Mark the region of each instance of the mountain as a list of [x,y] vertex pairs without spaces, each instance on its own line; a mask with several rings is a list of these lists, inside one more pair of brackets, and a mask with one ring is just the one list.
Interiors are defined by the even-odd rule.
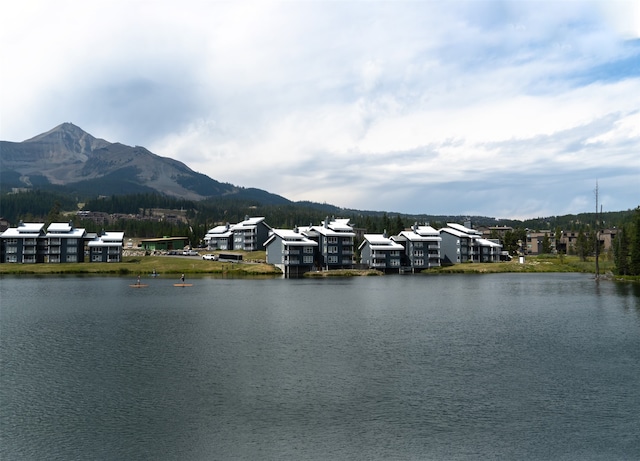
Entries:
[[131,147],[120,143],[111,143],[103,139],[96,138],[71,123],[64,123],[49,131],[22,142],[0,141],[0,184],[4,190],[13,187],[51,189],[56,188],[88,195],[111,195],[154,192],[189,200],[200,200],[213,197],[221,197],[256,200],[266,204],[285,204],[292,203],[287,199],[260,189],[239,187],[228,183],[221,183],[203,174],[195,172],[179,161],[159,156],[140,146]]

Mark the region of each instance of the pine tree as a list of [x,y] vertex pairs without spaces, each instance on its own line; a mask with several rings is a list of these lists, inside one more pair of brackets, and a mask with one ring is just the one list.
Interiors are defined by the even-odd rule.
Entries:
[[640,275],[640,207],[638,207],[635,212],[634,221],[631,230],[630,237],[629,265],[629,274],[635,276]]
[[628,226],[624,226],[619,231],[616,237],[616,241],[614,249],[614,261],[616,268],[616,273],[619,275],[629,275],[629,247]]
[[575,250],[581,261],[585,261],[588,253],[588,240],[585,234],[581,230],[578,234],[576,241],[576,245]]

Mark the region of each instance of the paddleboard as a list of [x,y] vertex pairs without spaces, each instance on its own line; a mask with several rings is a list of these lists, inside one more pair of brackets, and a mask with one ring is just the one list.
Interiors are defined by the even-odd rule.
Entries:
[[128,286],[131,286],[129,287],[137,288],[148,287],[148,285],[146,284],[132,284]]
[[174,286],[177,287],[190,287],[194,285],[190,283],[189,283],[175,283]]

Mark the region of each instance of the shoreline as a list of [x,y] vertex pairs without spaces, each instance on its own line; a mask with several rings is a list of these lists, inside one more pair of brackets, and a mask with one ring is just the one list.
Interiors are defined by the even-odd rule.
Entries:
[[[161,276],[185,273],[192,275],[216,275],[245,277],[264,276],[283,276],[281,270],[263,261],[255,259],[249,262],[233,262],[207,261],[200,258],[156,256],[128,256],[118,263],[66,263],[56,264],[50,263],[28,264],[4,263],[0,264],[0,275],[89,275],[150,276],[154,271]],[[559,257],[539,256],[530,256],[524,264],[516,261],[489,263],[464,263],[428,269],[409,275],[479,274],[510,273],[549,273],[556,272],[595,273],[595,261],[580,261],[578,257],[568,256]],[[304,277],[310,278],[366,276],[383,276],[384,272],[372,269],[344,269],[336,270],[304,273]],[[625,277],[612,275],[613,263],[606,261],[601,261],[602,272],[599,278],[606,280],[640,282],[640,277]]]

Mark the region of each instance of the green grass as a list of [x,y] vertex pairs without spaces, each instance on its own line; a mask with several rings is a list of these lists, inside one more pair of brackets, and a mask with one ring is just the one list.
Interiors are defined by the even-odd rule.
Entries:
[[121,263],[94,263],[28,264],[0,264],[0,274],[103,274],[126,275],[147,275],[152,273],[154,269],[160,274],[208,274],[249,275],[277,275],[281,274],[280,270],[263,262],[254,262],[259,255],[248,253],[245,260],[250,262],[235,263],[215,261],[206,261],[198,257],[140,256],[124,257]]
[[[161,275],[174,274],[219,274],[229,276],[277,276],[282,274],[280,270],[274,266],[265,263],[266,256],[264,251],[243,253],[244,262],[237,263],[203,260],[199,257],[137,256],[124,257],[121,263],[72,263],[50,264],[16,264],[8,263],[0,264],[0,275],[5,274],[103,274],[135,276],[139,275],[146,276],[152,273],[154,269]],[[595,273],[595,264],[594,257],[582,262],[577,256],[540,255],[526,257],[523,265],[516,259],[509,262],[487,263],[466,263],[429,269],[421,272],[424,274],[450,274],[454,273],[471,274],[523,272],[527,273],[542,272],[572,272]],[[336,276],[341,277],[358,276],[383,275],[381,271],[345,269],[328,271],[306,273],[306,277],[319,277]],[[614,268],[613,262],[603,257],[600,261],[600,274],[610,274]],[[638,276],[624,279],[639,281]]]
[[[427,274],[458,273],[500,273],[523,272],[570,272],[595,273],[595,262],[594,258],[590,258],[586,261],[582,261],[576,256],[539,255],[541,256],[526,256],[524,265],[516,258],[508,262],[486,263],[466,263],[429,269],[421,272]],[[613,271],[614,267],[613,262],[601,259],[599,263],[600,267],[600,275]]]

